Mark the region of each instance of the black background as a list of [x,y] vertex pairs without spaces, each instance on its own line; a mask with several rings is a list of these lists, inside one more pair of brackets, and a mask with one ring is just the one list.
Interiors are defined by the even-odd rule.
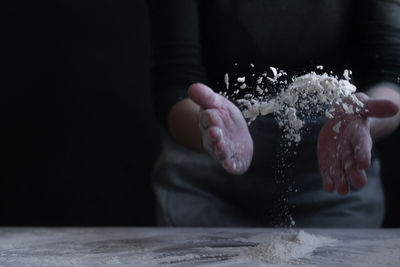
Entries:
[[6,84],[1,90],[2,147],[0,191],[0,223],[5,225],[154,225],[153,193],[150,186],[149,175],[160,148],[159,128],[153,113],[149,87],[150,47],[146,6],[144,1],[70,1],[58,0],[54,1],[15,1],[9,6],[5,32],[1,42],[6,44],[5,56]]
[[[151,59],[150,39],[146,1],[126,0],[78,1],[56,0],[52,1],[13,1],[6,6],[1,41],[3,45],[2,57],[3,73],[0,100],[1,137],[0,160],[0,225],[154,225],[154,195],[150,186],[150,173],[160,148],[160,128],[154,117],[151,100],[149,71]],[[400,182],[397,170],[399,145],[398,134],[380,145],[383,159],[384,182],[387,193],[387,214],[384,225],[388,227],[400,227],[399,205],[400,201]]]

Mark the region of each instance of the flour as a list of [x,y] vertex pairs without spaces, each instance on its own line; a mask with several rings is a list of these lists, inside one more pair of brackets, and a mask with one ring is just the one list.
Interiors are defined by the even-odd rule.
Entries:
[[[308,233],[303,230],[297,231],[288,230],[290,231],[278,231],[261,233],[244,238],[235,238],[232,244],[239,244],[233,246],[228,243],[228,247],[222,246],[204,247],[200,249],[195,246],[196,249],[188,249],[186,253],[168,253],[155,257],[158,264],[166,265],[173,264],[185,264],[217,261],[216,265],[210,264],[206,266],[262,266],[266,267],[271,266],[306,266],[302,260],[306,258],[311,258],[313,253],[319,248],[335,247],[340,241],[332,238]],[[243,246],[238,245],[243,243]]]
[[268,263],[279,264],[283,265],[283,264],[292,262],[297,259],[303,258],[309,255],[319,247],[333,245],[337,243],[337,241],[331,238],[310,234],[301,230],[298,232],[282,232],[266,235],[260,235],[250,238],[249,241],[253,241],[258,243],[258,245],[254,247],[250,247],[245,249],[242,256]]
[[[241,75],[234,75],[233,94],[226,96],[232,101],[237,103],[249,125],[260,116],[269,116],[275,119],[281,131],[281,138],[276,155],[276,163],[274,167],[276,183],[280,186],[288,184],[288,189],[274,203],[278,217],[287,218],[279,222],[279,226],[295,227],[295,221],[291,213],[292,206],[288,197],[295,190],[289,190],[289,188],[295,186],[294,182],[290,185],[291,179],[287,179],[287,170],[293,166],[291,156],[296,155],[295,149],[300,143],[302,139],[302,134],[307,128],[307,123],[319,120],[325,116],[329,119],[334,119],[336,114],[340,113],[351,114],[359,114],[364,105],[355,95],[356,87],[350,83],[351,70],[344,70],[342,77],[335,76],[330,72],[324,72],[323,65],[318,65],[316,70],[290,79],[286,72],[280,69],[272,67],[257,76],[252,74],[247,76]],[[340,138],[339,132],[343,130],[345,123],[338,120],[332,128],[334,134],[333,139]],[[224,78],[226,86],[228,78]]]
[[245,77],[238,77],[237,80],[237,82],[244,83],[245,81]]
[[340,120],[339,122],[334,125],[332,129],[333,129],[334,132],[339,133],[340,132],[341,122]]
[[224,82],[226,86],[226,89],[229,89],[229,76],[227,72],[224,76]]
[[[341,105],[345,113],[350,114],[358,113],[363,104],[355,95],[356,87],[349,82],[351,71],[345,70],[343,74],[344,80],[326,73],[320,74],[313,72],[294,78],[292,82],[287,86],[281,87],[279,92],[273,96],[265,94],[270,91],[266,86],[272,86],[277,87],[283,84],[286,85],[287,81],[279,80],[283,77],[287,75],[286,72],[273,67],[269,67],[273,77],[266,77],[270,84],[263,83],[266,72],[257,78],[254,92],[249,92],[243,98],[235,100],[241,106],[244,117],[248,120],[249,125],[259,116],[265,116],[269,114],[273,114],[284,133],[284,137],[289,142],[293,141],[298,144],[301,140],[301,131],[305,124],[305,119],[322,114],[331,119],[335,110],[332,105]],[[246,77],[240,77],[236,80],[241,83],[240,89],[251,88],[245,83]],[[344,102],[342,100],[349,97],[350,101]],[[316,68],[322,70],[322,65]],[[340,129],[339,125],[334,129]]]

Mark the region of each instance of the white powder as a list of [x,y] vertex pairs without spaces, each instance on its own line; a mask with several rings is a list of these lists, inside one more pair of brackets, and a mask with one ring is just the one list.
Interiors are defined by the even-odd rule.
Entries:
[[[284,132],[284,137],[289,141],[293,141],[297,143],[301,141],[301,131],[305,124],[304,120],[298,117],[300,113],[305,118],[314,116],[321,113],[329,118],[333,118],[332,112],[336,111],[332,107],[333,104],[341,104],[344,111],[348,114],[353,114],[359,111],[358,107],[354,108],[353,104],[362,108],[363,104],[354,94],[356,87],[349,82],[351,71],[345,70],[343,75],[346,79],[340,79],[326,73],[320,74],[313,72],[295,78],[291,84],[281,90],[276,96],[272,97],[265,94],[269,89],[264,89],[262,83],[264,74],[257,79],[257,84],[255,94],[247,94],[244,98],[237,101],[242,107],[244,117],[248,120],[249,124],[259,116],[264,116],[273,113],[276,120]],[[267,77],[270,82],[275,86],[284,82],[277,80],[281,77],[287,75],[283,70],[278,71],[275,67],[269,67],[274,77]],[[348,96],[353,103],[346,103],[341,101]],[[247,84],[243,84],[239,87],[242,89],[246,88]],[[240,81],[245,81],[245,77],[239,77]],[[341,128],[338,125],[337,129]]]
[[352,71],[350,70],[344,70],[343,76],[346,80],[350,80],[350,76],[352,73]]
[[237,80],[237,82],[244,83],[245,81],[245,77],[238,77]]
[[352,105],[348,105],[347,103],[342,103],[342,106],[346,114],[354,114],[353,107]]
[[226,86],[226,89],[229,89],[229,76],[227,72],[224,76],[224,82]]
[[332,245],[337,243],[337,241],[327,237],[310,234],[301,230],[298,232],[282,232],[265,235],[259,235],[251,238],[247,241],[253,241],[258,243],[258,245],[254,247],[249,247],[245,249],[242,256],[246,256],[256,260],[263,261],[261,262],[280,264],[289,263],[296,259],[303,258],[311,254],[316,249],[319,247]]
[[[259,234],[246,238],[237,238],[234,242],[244,242],[244,244],[255,244],[255,246],[221,247],[206,247],[199,250],[191,250],[187,253],[171,254],[167,254],[157,258],[159,264],[187,264],[200,263],[204,260],[211,260],[208,266],[304,266],[301,262],[301,259],[312,257],[312,253],[317,249],[323,247],[335,247],[340,241],[328,237],[315,235],[301,231],[286,231],[270,232]],[[219,261],[212,265],[212,259]],[[223,261],[217,259],[224,259]]]
[[340,121],[334,125],[332,129],[337,133],[341,132],[340,131],[341,123],[341,121]]
[[[289,147],[296,146],[300,143],[302,139],[301,135],[307,121],[318,119],[325,115],[328,118],[333,119],[336,112],[342,111],[348,114],[357,114],[363,105],[354,94],[357,88],[349,82],[351,72],[346,70],[343,75],[344,79],[340,79],[332,74],[325,73],[319,74],[312,72],[293,78],[291,83],[287,84],[286,72],[270,66],[270,71],[262,73],[259,77],[248,79],[246,85],[246,77],[240,77],[236,80],[243,83],[240,85],[234,85],[242,89],[239,94],[234,92],[236,101],[241,109],[243,114],[249,125],[260,116],[265,116],[269,115],[274,117],[282,131],[282,142],[279,144],[284,148],[282,153],[290,153],[293,151]],[[285,154],[278,155],[276,178],[277,179],[285,175],[282,170],[288,166],[285,160]],[[287,200],[282,200],[282,204],[280,208],[283,216],[291,218]],[[338,122],[331,129],[338,134],[343,127],[342,122]],[[318,66],[318,69],[322,70],[323,66]],[[268,78],[268,73],[273,75]],[[291,219],[292,225],[295,220]],[[332,137],[337,140],[337,136]],[[293,154],[297,154],[294,150]]]

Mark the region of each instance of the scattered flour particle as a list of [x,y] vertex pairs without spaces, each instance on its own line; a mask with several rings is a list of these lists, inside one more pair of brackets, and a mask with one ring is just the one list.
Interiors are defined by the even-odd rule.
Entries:
[[237,82],[244,83],[245,81],[245,77],[238,77],[237,80]]
[[348,105],[347,103],[342,103],[342,106],[346,114],[354,114],[353,107],[352,105]]
[[334,125],[332,129],[337,133],[341,132],[340,131],[341,123],[341,121],[340,121]]
[[317,64],[316,69],[323,70],[323,66],[322,65],[318,65]]
[[325,116],[330,119],[333,119],[334,117],[328,110],[325,112]]
[[226,89],[229,89],[229,76],[227,72],[224,76],[224,80],[226,87]]
[[297,117],[296,113],[296,109],[292,108],[288,108],[286,111],[287,113],[287,117],[289,121],[290,126],[295,130],[298,130],[302,128],[304,124],[304,122]]
[[240,160],[238,163],[239,166],[238,167],[239,171],[240,170],[242,166],[242,162]]
[[273,78],[268,77],[266,78],[272,82],[272,83],[276,83],[278,79],[278,78],[283,74],[279,75],[277,69],[274,67],[270,67],[270,71],[271,70],[273,74]]
[[252,63],[250,65],[253,69],[255,65]]
[[344,79],[349,80],[351,79],[350,76],[352,73],[352,71],[350,70],[345,69],[343,75]]
[[301,137],[300,134],[295,134],[294,136],[294,140],[297,144],[298,143],[301,141]]
[[358,105],[360,107],[364,107],[364,103],[359,100],[354,94],[351,94],[350,97],[353,102],[354,103]]
[[245,89],[247,87],[245,83],[243,83],[239,88],[241,89]]
[[277,69],[273,67],[270,67],[270,70],[273,72],[274,78],[278,77]]
[[257,85],[256,87],[256,91],[260,94],[263,94],[264,91]]
[[345,171],[346,169],[346,171],[353,165],[351,161],[346,161],[344,168]]

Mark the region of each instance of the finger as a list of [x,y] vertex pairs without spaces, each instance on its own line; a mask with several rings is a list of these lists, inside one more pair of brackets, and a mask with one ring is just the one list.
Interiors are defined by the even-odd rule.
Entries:
[[201,130],[207,130],[209,128],[210,124],[210,119],[209,115],[206,111],[202,110],[201,109],[199,116],[199,126]]
[[332,162],[331,160],[332,164],[329,168],[328,171],[329,176],[333,181],[335,183],[341,179],[341,166],[339,161],[337,157],[338,153],[336,153],[333,155]]
[[353,153],[350,154],[352,155],[347,156],[343,156],[345,157],[343,167],[346,175],[346,179],[352,183],[354,187],[358,188],[362,188],[366,183],[366,178],[365,171],[363,170],[358,169],[354,157]]
[[212,89],[205,85],[200,83],[195,83],[190,86],[188,90],[189,97],[197,104],[203,108],[206,109],[214,108],[218,108],[220,104],[218,100],[218,95],[212,91]]
[[354,187],[359,188],[361,188],[365,186],[367,178],[365,171],[358,169],[354,164],[349,170],[349,174],[351,178],[351,181]]
[[214,149],[215,156],[218,161],[222,161],[229,157],[228,149],[225,143],[223,142],[219,142],[215,144]]
[[[349,181],[348,183],[347,179],[343,176],[341,180],[340,181],[335,183],[336,190],[339,195],[343,196],[348,194],[350,190]],[[344,173],[343,174],[344,176]]]
[[199,118],[199,123],[202,128],[205,129],[209,128],[210,126],[221,125],[222,125],[220,116],[218,116],[217,111],[218,110],[212,109],[208,109],[206,110],[201,110]]
[[232,157],[233,158],[228,158],[223,161],[223,164],[222,164],[226,171],[227,171],[232,174],[236,175],[240,175],[246,172],[249,166],[245,162]]
[[364,102],[364,106],[361,111],[361,115],[368,117],[373,117],[382,118],[391,117],[395,115],[399,112],[399,108],[397,104],[390,100],[386,99],[369,99]]
[[235,159],[231,158],[228,158],[223,161],[223,166],[229,173],[234,174],[238,174],[238,164],[237,164]]
[[354,150],[354,158],[356,162],[358,169],[364,170],[368,168],[369,168],[370,164],[371,158],[372,140],[370,135],[368,134],[362,134],[361,136],[359,135],[355,136],[353,139],[352,145]]
[[323,189],[327,192],[333,192],[335,188],[334,182],[332,180],[329,175],[323,175]]
[[342,164],[345,174],[347,180],[350,181],[351,179],[350,173],[350,169],[356,165],[356,163],[354,157],[354,152],[352,146],[351,148],[351,144],[349,145],[347,145],[342,154]]
[[218,111],[217,109],[208,109],[204,112],[208,115],[210,125],[213,126],[222,126],[223,124],[221,116]]
[[345,173],[340,160],[336,160],[336,161],[335,165],[330,168],[330,172],[329,174],[333,181],[335,186],[335,190],[337,191],[339,195],[346,195],[349,191],[349,185],[346,179]]
[[219,142],[223,137],[224,136],[223,132],[221,128],[216,126],[210,126],[208,130],[208,134],[211,140],[215,142]]

